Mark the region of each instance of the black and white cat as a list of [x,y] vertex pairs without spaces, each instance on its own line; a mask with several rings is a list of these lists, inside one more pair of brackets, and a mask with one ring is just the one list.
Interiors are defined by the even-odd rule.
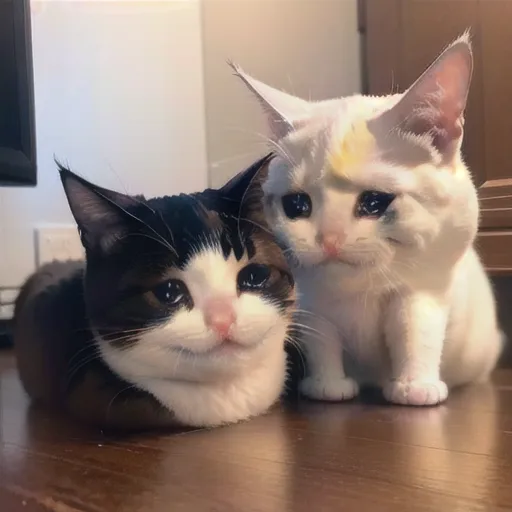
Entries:
[[38,270],[24,285],[15,308],[15,345],[21,379],[31,398],[66,408],[74,416],[97,425],[131,429],[173,425],[212,426],[238,421],[265,412],[281,394],[286,374],[285,342],[291,325],[295,301],[294,282],[282,253],[266,226],[261,210],[260,175],[264,175],[272,155],[268,155],[228,182],[223,188],[194,194],[149,199],[121,194],[95,186],[62,167],[59,173],[86,252],[86,262],[54,262]]

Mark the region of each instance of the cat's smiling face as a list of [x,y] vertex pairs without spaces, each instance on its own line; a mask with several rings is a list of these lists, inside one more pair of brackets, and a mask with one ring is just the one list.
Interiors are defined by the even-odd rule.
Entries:
[[[103,341],[100,345],[105,359],[119,374],[142,379],[176,379],[188,381],[207,381],[249,370],[254,365],[265,364],[265,359],[283,351],[294,301],[293,280],[277,248],[257,247],[253,252],[245,250],[241,256],[223,246],[221,238],[213,234],[193,249],[180,267],[170,265],[150,278],[144,277],[140,287],[141,292],[127,293],[124,325],[130,318],[130,311],[145,312],[145,318],[137,321],[141,330],[126,338],[126,334],[110,331],[116,321],[108,314],[96,322],[105,327],[97,329]],[[121,301],[115,308],[124,306]]]
[[475,188],[460,153],[464,110],[472,69],[471,51],[467,34],[448,48],[409,90],[402,94],[378,97],[356,96],[318,102],[308,102],[262,84],[235,67],[235,71],[261,102],[267,115],[277,157],[271,163],[264,187],[266,216],[291,260],[301,267],[336,266],[338,271],[358,284],[393,286],[403,278],[408,279],[417,275],[418,266],[428,265],[433,269],[450,268],[476,236],[478,221],[478,202]]
[[88,315],[95,332],[100,352],[109,366],[129,382],[143,382],[161,379],[174,379],[192,382],[204,382],[242,373],[252,366],[265,365],[267,358],[282,357],[295,301],[294,282],[285,260],[270,231],[265,227],[261,212],[261,189],[257,181],[257,172],[269,162],[266,158],[219,190],[210,190],[193,196],[185,195],[147,200],[100,189],[64,171],[63,180],[72,209],[79,226],[87,257],[85,286]]

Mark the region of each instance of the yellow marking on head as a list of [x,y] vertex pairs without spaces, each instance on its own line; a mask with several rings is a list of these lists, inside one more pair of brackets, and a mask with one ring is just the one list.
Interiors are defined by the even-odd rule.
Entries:
[[334,148],[328,158],[329,172],[338,177],[348,178],[350,175],[358,172],[362,165],[373,151],[375,147],[375,139],[368,129],[367,122],[363,120],[355,123],[343,139],[334,143]]

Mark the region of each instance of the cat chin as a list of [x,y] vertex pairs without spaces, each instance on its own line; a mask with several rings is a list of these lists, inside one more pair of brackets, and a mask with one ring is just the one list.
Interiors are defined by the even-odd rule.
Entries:
[[[155,355],[153,369],[146,359],[144,368],[138,355],[144,351],[143,346],[138,353],[132,353],[131,357],[124,358],[117,349],[107,344],[101,346],[102,355],[111,370],[133,385],[152,394],[161,404],[174,414],[179,423],[186,425],[211,427],[241,421],[264,412],[280,397],[286,377],[286,355],[284,343],[288,323],[283,321],[281,325],[259,343],[244,351],[237,350],[237,355],[224,352],[223,356],[194,357],[176,365],[177,358],[174,354],[165,361]],[[165,375],[162,370],[167,365],[170,369]]]

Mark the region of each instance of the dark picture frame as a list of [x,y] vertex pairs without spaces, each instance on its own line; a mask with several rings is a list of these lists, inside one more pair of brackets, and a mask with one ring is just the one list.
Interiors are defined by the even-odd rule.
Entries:
[[30,0],[0,0],[0,113],[4,114],[0,120],[0,132],[3,136],[0,140],[0,186],[35,186],[37,182],[37,171],[35,125],[34,90],[31,29]]

